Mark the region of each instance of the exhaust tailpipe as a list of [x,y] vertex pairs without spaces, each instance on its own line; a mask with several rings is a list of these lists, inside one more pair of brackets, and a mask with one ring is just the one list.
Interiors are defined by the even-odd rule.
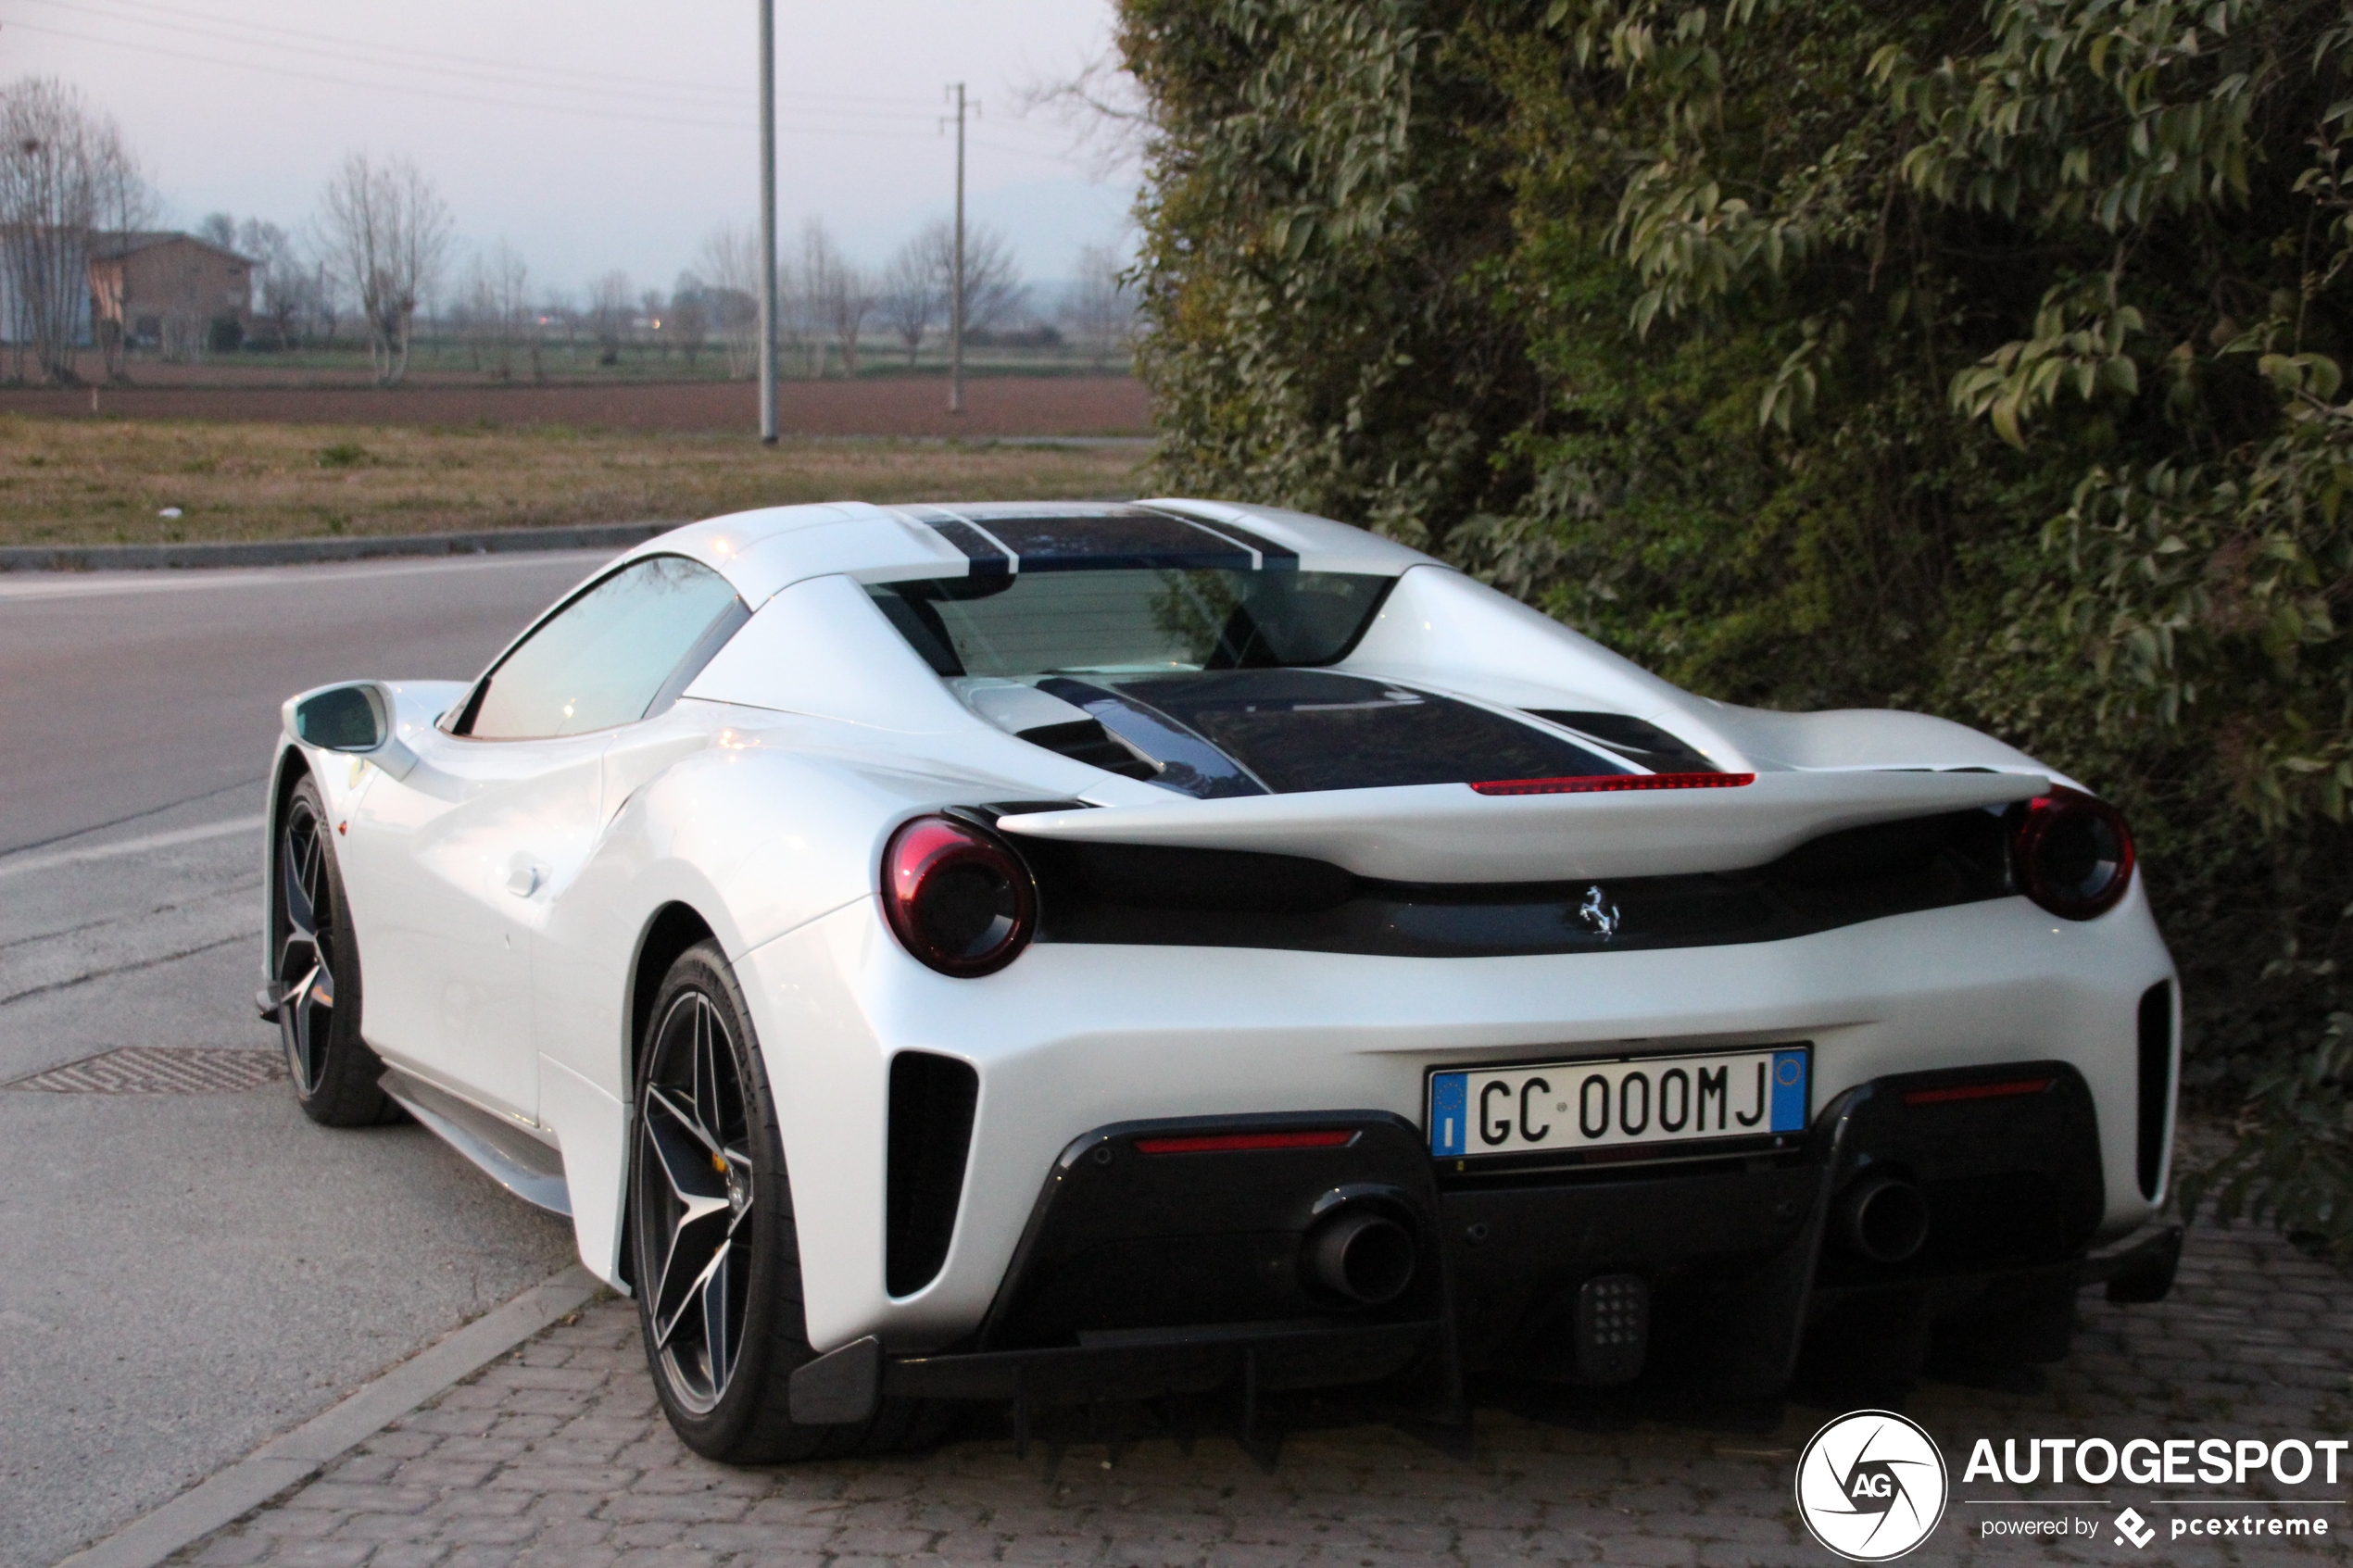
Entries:
[[1417,1262],[1416,1243],[1406,1228],[1378,1211],[1362,1207],[1340,1210],[1307,1235],[1301,1248],[1306,1273],[1319,1286],[1352,1301],[1365,1305],[1382,1305],[1402,1295],[1413,1279]]
[[1882,1263],[1902,1263],[1918,1254],[1928,1237],[1930,1212],[1919,1189],[1909,1182],[1883,1173],[1862,1175],[1848,1186],[1838,1202],[1840,1230],[1850,1246],[1865,1257]]

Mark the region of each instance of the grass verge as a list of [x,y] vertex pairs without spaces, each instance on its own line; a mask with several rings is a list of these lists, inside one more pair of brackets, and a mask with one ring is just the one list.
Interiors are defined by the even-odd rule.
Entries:
[[542,427],[523,430],[304,426],[233,422],[59,420],[0,415],[0,544],[62,545],[235,540],[426,533],[484,528],[699,518],[755,507],[835,499],[875,501],[1089,498],[1133,495],[1147,451],[1141,446],[1027,446],[803,438],[765,448],[750,436],[632,434]]

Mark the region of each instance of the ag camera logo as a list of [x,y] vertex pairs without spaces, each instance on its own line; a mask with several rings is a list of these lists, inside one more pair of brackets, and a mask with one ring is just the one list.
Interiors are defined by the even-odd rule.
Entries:
[[1825,1424],[1808,1442],[1799,1460],[1794,1491],[1801,1517],[1818,1543],[1842,1558],[1859,1562],[1884,1562],[1909,1553],[1933,1532],[1947,1505],[1949,1486],[1944,1461],[1933,1440],[1918,1424],[1894,1412],[1874,1410],[1852,1412]]

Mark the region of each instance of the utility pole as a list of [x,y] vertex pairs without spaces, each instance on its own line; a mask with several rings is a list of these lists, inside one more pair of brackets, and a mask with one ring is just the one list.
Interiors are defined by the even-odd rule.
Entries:
[[761,257],[761,270],[759,317],[759,390],[761,441],[773,445],[778,439],[777,386],[777,319],[778,311],[776,203],[775,101],[774,0],[760,0]]
[[961,82],[952,85],[955,106],[954,122],[956,142],[954,238],[950,301],[950,366],[949,412],[960,414],[963,411],[963,354],[965,295],[965,145],[966,84]]

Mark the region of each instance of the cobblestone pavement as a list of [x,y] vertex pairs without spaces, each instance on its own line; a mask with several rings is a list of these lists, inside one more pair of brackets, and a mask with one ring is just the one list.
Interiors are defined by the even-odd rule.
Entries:
[[[1829,1564],[1836,1561],[1806,1537],[1791,1499],[1796,1451],[1831,1411],[1794,1406],[1748,1430],[1528,1403],[1491,1389],[1467,1453],[1450,1453],[1357,1409],[1292,1406],[1275,1462],[1264,1466],[1215,1423],[1182,1443],[1134,1411],[1126,1436],[1089,1435],[1076,1414],[1021,1456],[993,1415],[933,1452],[894,1459],[744,1472],[700,1461],[677,1443],[659,1416],[627,1301],[607,1301],[561,1324],[330,1466],[318,1479],[184,1552],[176,1562],[426,1568],[819,1565],[995,1562],[1133,1568],[1309,1563],[1361,1568],[1431,1563]],[[2346,1280],[2264,1231],[2194,1231],[2176,1294],[2158,1307],[2115,1308],[2087,1290],[2074,1354],[2033,1387],[1997,1393],[1930,1382],[1905,1407],[1937,1436],[1955,1476],[1951,1512],[1912,1562],[2232,1563],[2353,1557],[2353,1478],[2279,1492],[2334,1505],[2218,1512],[2329,1517],[2325,1540],[2172,1538],[2172,1521],[2219,1512],[2170,1499],[2261,1497],[2263,1487],[1999,1486],[1961,1477],[1977,1438],[2052,1436],[2316,1438],[2349,1434],[2353,1303]],[[1986,1536],[1987,1521],[2070,1516],[2083,1522],[2059,1541]],[[2144,1550],[2115,1538],[2112,1521],[2129,1504],[2159,1532]],[[1966,1499],[2096,1498],[2099,1507],[1987,1506]]]

